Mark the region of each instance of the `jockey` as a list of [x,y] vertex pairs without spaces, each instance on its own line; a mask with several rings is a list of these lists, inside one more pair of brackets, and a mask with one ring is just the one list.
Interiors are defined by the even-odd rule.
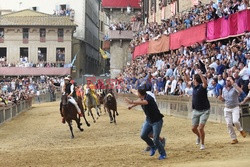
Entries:
[[[99,99],[98,101],[95,90],[95,85],[93,84],[92,83],[90,79],[87,79],[87,84],[83,85],[85,86],[83,87],[84,91],[88,88],[90,89],[91,93],[91,94],[94,98],[96,102],[97,105],[101,105],[99,103]],[[85,110],[87,108],[86,103],[86,95],[84,95],[84,104]]]
[[[64,84],[62,91],[63,94],[67,94],[68,96],[68,101],[73,104],[76,108],[79,115],[82,116],[81,111],[75,99],[76,97],[76,92],[74,86],[74,84],[70,83],[70,79],[69,77],[65,77],[64,80],[65,83]],[[64,124],[65,122],[64,117],[62,121]]]

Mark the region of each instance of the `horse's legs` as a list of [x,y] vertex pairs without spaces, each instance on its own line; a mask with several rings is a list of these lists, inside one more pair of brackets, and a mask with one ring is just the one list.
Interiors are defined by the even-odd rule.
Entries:
[[88,111],[91,115],[93,119],[94,124],[96,121],[92,112],[90,108],[89,107]]
[[107,110],[110,118],[110,123],[113,123],[113,118],[111,112],[112,111],[108,108]]
[[98,110],[98,109],[97,105],[95,108],[97,116],[97,120],[100,116],[100,114]]
[[71,138],[73,139],[74,138],[73,129],[70,121],[67,121],[68,124],[71,132]]
[[85,116],[85,115],[84,111],[82,114],[84,119],[87,126],[89,127],[90,125],[87,120]]
[[76,121],[78,129],[81,131],[85,130],[81,128],[81,124],[82,125],[80,122],[80,118],[78,118],[74,121]]
[[116,112],[117,111],[113,110],[113,116],[114,122],[116,125],[116,120],[115,115],[116,117]]
[[107,107],[103,106],[104,114],[106,114],[107,110],[106,112],[106,108]]

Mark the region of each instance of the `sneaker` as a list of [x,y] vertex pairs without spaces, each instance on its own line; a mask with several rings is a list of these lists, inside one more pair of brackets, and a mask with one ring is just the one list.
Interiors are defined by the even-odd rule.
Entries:
[[158,159],[161,160],[166,159],[166,155],[160,155]]
[[154,155],[156,150],[154,149],[156,148],[151,148],[150,151],[150,156],[153,156]]
[[205,150],[205,145],[201,144],[200,149],[201,150]]
[[144,151],[147,152],[148,152],[152,149],[148,146],[147,146]]
[[240,130],[240,133],[244,139],[247,135],[246,132],[242,130],[241,132]]
[[198,137],[197,136],[196,145],[199,145],[200,143],[200,138]]
[[231,141],[231,144],[237,144],[239,142],[237,141],[239,140],[235,139]]
[[166,139],[164,138],[160,141],[163,147],[165,147],[166,141]]

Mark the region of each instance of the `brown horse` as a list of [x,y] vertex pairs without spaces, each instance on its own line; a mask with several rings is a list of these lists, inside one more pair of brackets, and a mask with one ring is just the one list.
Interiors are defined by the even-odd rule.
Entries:
[[[66,94],[64,96],[63,94],[61,99],[62,105],[62,114],[65,120],[68,124],[71,132],[71,138],[74,138],[73,130],[72,125],[72,120],[75,120],[77,124],[78,129],[81,131],[83,131],[83,129],[81,127],[82,124],[80,122],[80,116],[79,118],[77,110],[74,105],[68,102],[68,98]],[[87,125],[87,126],[91,126],[90,125],[87,121],[84,114],[82,109],[81,108],[82,105],[79,106],[82,111],[83,115],[84,118]]]
[[[116,120],[115,116],[118,116],[119,115],[117,111],[117,103],[115,97],[113,93],[109,93],[105,96],[104,101],[104,106],[107,110],[109,114],[110,119],[110,123],[114,123],[113,122],[116,124]],[[111,110],[113,111],[113,115],[111,114]]]

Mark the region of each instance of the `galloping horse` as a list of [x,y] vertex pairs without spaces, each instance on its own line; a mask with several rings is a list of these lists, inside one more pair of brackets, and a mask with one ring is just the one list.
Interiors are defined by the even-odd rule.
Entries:
[[91,109],[94,108],[95,108],[96,112],[96,115],[97,119],[98,119],[100,115],[98,111],[98,107],[96,102],[94,98],[91,94],[91,90],[88,88],[87,87],[85,91],[86,99],[86,104],[88,112],[89,115],[89,112],[93,119],[94,124],[96,121],[94,117]]
[[[77,110],[74,105],[68,102],[68,99],[67,94],[63,94],[65,95],[62,95],[61,99],[62,105],[62,111],[63,117],[64,117],[66,122],[68,123],[71,133],[71,138],[74,138],[73,130],[72,125],[72,120],[75,120],[77,124],[78,129],[81,131],[83,131],[83,129],[81,127],[82,124],[80,122],[80,117],[77,116],[78,114]],[[90,125],[87,121],[83,112],[83,110],[81,111],[82,113],[84,118],[87,125],[87,126],[91,126]]]
[[[101,105],[104,105],[104,102],[105,95],[104,91],[101,91],[97,92],[97,97],[99,101],[100,105],[100,106],[97,107],[100,109],[100,113],[102,113],[101,109]],[[106,113],[106,109],[105,106],[103,107],[104,109],[104,113]]]
[[[104,106],[107,110],[109,114],[110,119],[110,123],[113,123],[113,121],[116,125],[116,120],[115,116],[118,116],[119,115],[117,111],[117,103],[113,93],[109,93],[105,96],[104,101]],[[112,117],[111,110],[113,111],[113,115]]]

